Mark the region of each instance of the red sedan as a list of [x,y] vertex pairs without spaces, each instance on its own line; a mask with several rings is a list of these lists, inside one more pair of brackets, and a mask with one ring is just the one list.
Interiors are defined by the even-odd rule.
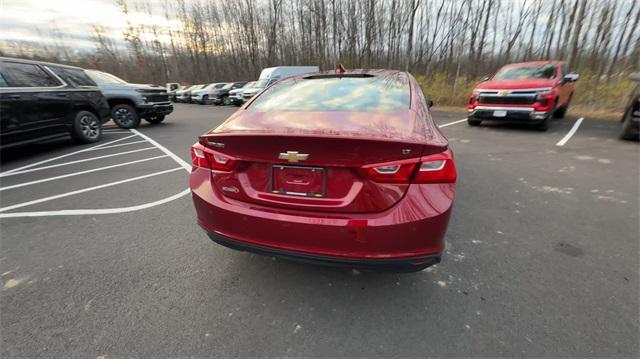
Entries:
[[280,81],[256,96],[218,127],[202,135],[191,150],[193,165],[190,182],[198,222],[215,242],[236,249],[299,260],[368,268],[380,267],[406,271],[416,271],[440,262],[447,227],[455,194],[456,171],[453,156],[447,140],[434,123],[428,105],[416,80],[407,72],[366,70],[328,72],[303,75]]

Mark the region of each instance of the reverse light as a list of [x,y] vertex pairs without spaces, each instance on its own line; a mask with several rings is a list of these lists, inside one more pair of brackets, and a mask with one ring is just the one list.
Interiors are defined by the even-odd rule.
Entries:
[[221,171],[228,172],[232,170],[237,161],[233,158],[229,156],[212,150],[199,143],[195,143],[192,147],[191,151],[192,163],[194,167],[198,167],[210,169],[216,171]]
[[372,168],[378,173],[383,174],[393,174],[397,173],[401,166],[399,165],[395,165],[391,166],[386,166]]

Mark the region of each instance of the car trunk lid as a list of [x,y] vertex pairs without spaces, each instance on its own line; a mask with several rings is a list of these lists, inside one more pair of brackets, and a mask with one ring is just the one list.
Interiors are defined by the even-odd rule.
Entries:
[[447,146],[446,140],[430,121],[426,121],[410,110],[392,113],[362,113],[344,112],[331,114],[302,112],[265,113],[240,111],[216,129],[200,137],[201,144],[215,151],[231,157],[239,161],[232,172],[212,172],[213,183],[224,195],[233,199],[278,207],[330,212],[378,212],[389,208],[402,198],[408,187],[409,183],[379,183],[372,180],[361,169],[366,165],[411,159],[443,151]]

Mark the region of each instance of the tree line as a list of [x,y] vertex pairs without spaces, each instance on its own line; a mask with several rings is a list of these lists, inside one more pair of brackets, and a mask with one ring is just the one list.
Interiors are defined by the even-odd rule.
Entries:
[[[71,52],[59,48],[42,55],[105,70],[137,82],[167,82],[202,83],[256,78],[262,68],[280,65],[317,65],[324,69],[333,69],[339,62],[348,68],[389,68],[407,70],[424,80],[436,78],[449,86],[450,94],[458,94],[471,81],[490,74],[505,63],[544,59],[567,60],[571,69],[578,71],[589,81],[591,89],[622,79],[630,72],[640,68],[640,0],[233,0],[223,1],[213,0],[115,1],[127,23],[123,44],[108,36],[105,29],[98,26],[93,27],[96,49],[83,58],[63,58]],[[132,12],[164,17],[171,26],[147,25],[133,22],[130,18]]]

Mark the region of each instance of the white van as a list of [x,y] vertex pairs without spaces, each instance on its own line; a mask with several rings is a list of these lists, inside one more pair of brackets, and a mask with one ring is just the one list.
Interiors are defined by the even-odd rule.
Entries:
[[319,72],[319,66],[281,66],[279,67],[272,67],[263,69],[258,80],[252,87],[243,91],[244,102],[260,92],[274,82],[283,79],[287,77],[309,73]]

